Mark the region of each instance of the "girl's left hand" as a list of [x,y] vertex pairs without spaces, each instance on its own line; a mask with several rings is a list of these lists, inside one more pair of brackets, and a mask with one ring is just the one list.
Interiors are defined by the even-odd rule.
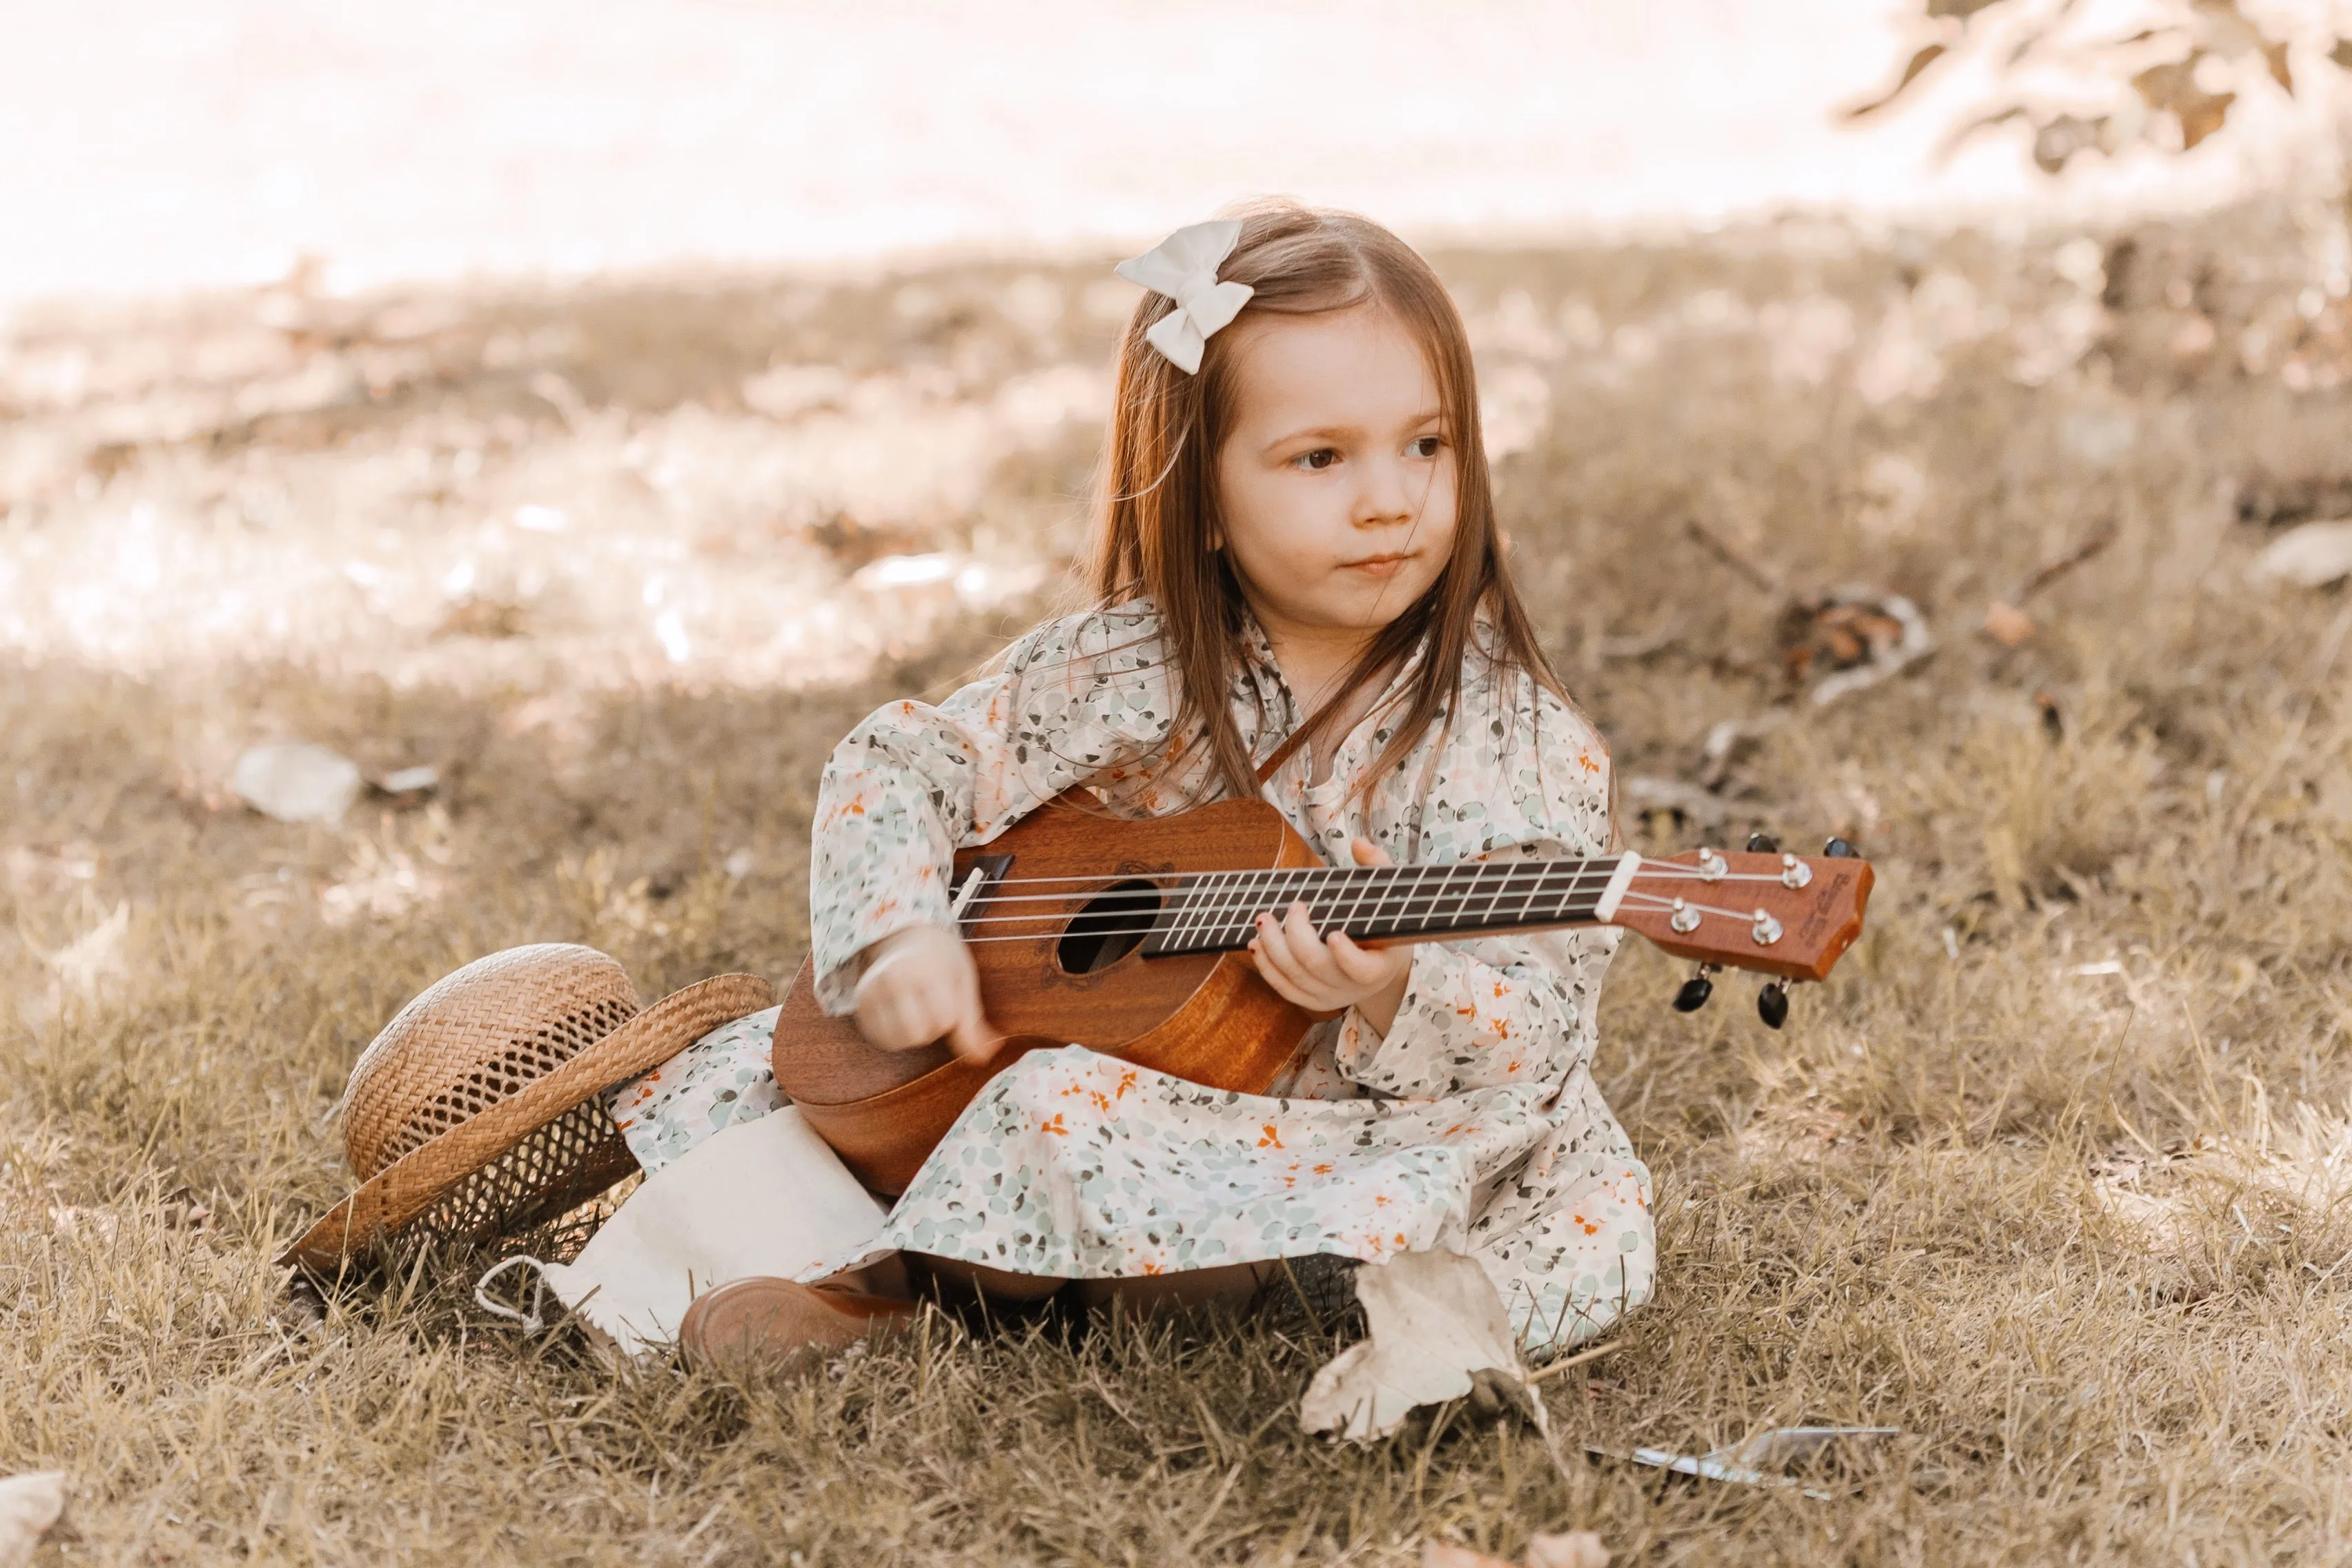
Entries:
[[[1318,936],[1303,902],[1295,902],[1286,915],[1260,914],[1250,947],[1259,973],[1281,996],[1314,1012],[1339,1012],[1353,1006],[1381,1035],[1388,1032],[1405,991],[1412,960],[1410,947],[1362,948],[1339,931]],[[1359,865],[1389,865],[1390,858],[1370,841],[1360,837],[1352,841],[1351,853]]]

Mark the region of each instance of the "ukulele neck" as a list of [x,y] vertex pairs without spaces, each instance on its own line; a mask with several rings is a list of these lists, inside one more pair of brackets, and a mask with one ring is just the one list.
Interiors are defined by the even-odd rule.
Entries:
[[1604,923],[1612,918],[1640,858],[1630,854],[1591,858],[1344,868],[1317,867],[1203,873],[1182,877],[1165,900],[1141,947],[1146,957],[1233,951],[1247,948],[1260,913],[1280,914],[1303,901],[1318,931],[1341,931],[1359,942],[1400,943],[1496,931]]

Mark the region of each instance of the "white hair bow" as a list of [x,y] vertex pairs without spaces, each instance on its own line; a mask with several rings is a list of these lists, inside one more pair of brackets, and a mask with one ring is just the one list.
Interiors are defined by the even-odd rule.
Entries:
[[1207,339],[1231,322],[1255,290],[1245,283],[1218,281],[1216,268],[1236,245],[1242,226],[1238,220],[1226,219],[1202,223],[1176,230],[1153,249],[1117,266],[1118,276],[1175,300],[1177,308],[1146,331],[1147,341],[1171,363],[1188,374],[1198,373]]

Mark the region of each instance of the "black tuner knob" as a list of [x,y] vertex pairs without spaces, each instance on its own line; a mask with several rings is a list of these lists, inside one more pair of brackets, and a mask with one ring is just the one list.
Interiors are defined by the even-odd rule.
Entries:
[[1780,846],[1776,837],[1761,832],[1751,833],[1746,846],[1748,852],[1769,853],[1778,852]]
[[1768,1027],[1777,1031],[1784,1026],[1789,1012],[1789,1002],[1786,990],[1779,981],[1772,981],[1765,984],[1759,991],[1757,1003],[1759,1017]]
[[1676,1011],[1685,1014],[1695,1013],[1706,1005],[1712,994],[1712,982],[1703,972],[1693,975],[1683,984],[1676,993],[1672,1005]]
[[1857,850],[1848,840],[1840,837],[1832,837],[1826,841],[1822,853],[1827,858],[1860,858]]

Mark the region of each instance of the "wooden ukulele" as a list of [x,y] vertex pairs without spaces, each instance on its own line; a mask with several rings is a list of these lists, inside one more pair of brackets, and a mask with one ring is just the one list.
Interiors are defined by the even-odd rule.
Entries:
[[896,1196],[984,1082],[1032,1048],[1076,1043],[1214,1089],[1260,1094],[1284,1071],[1313,1017],[1264,984],[1246,951],[1255,915],[1306,900],[1315,926],[1376,946],[1573,925],[1616,924],[1702,966],[1675,1003],[1686,1012],[1705,1002],[1711,968],[1731,966],[1776,976],[1759,999],[1767,1022],[1777,1028],[1787,1008],[1780,980],[1821,980],[1858,936],[1874,874],[1838,839],[1824,858],[1701,849],[1662,859],[1630,853],[1590,858],[1339,868],[1326,865],[1268,803],[1228,800],[1153,820],[1114,820],[1064,798],[1034,812],[986,846],[956,854],[954,916],[976,959],[985,1014],[1007,1038],[988,1063],[959,1061],[941,1045],[897,1053],[867,1044],[850,1019],[823,1014],[805,963],[783,1000],[772,1056],[778,1087],[869,1189]]

